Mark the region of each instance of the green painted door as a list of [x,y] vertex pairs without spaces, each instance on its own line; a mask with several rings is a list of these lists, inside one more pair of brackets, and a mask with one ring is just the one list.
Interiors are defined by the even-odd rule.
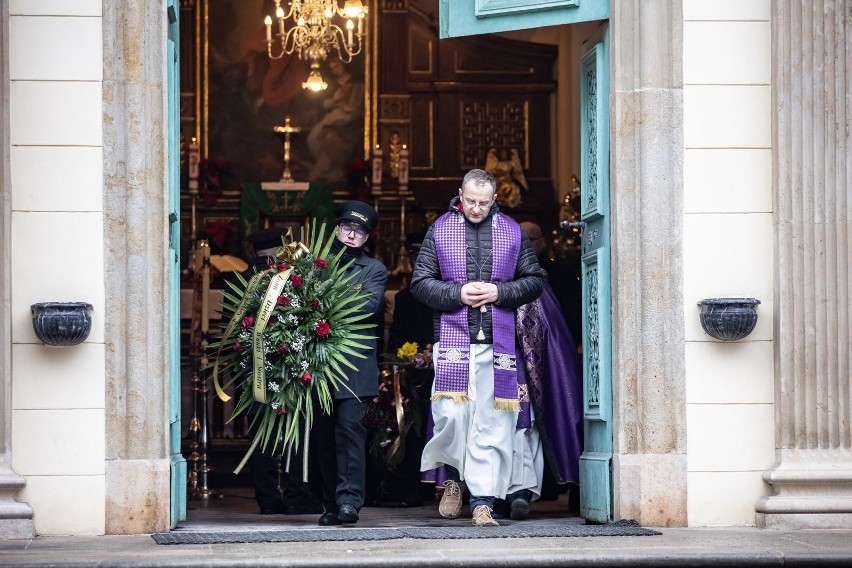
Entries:
[[180,121],[179,102],[180,98],[178,46],[179,38],[178,10],[175,5],[177,0],[167,0],[167,11],[169,30],[167,45],[168,157],[168,196],[169,247],[169,405],[170,465],[170,524],[174,528],[178,522],[186,518],[186,487],[187,473],[186,462],[181,453],[181,430],[180,337],[180,314],[179,209],[180,153],[179,149]]
[[612,403],[610,245],[609,196],[609,61],[607,37],[609,26],[604,26],[596,37],[585,44],[580,68],[581,108],[580,124],[581,136],[581,218],[585,225],[582,237],[583,348],[584,432],[584,450],[580,459],[580,515],[590,521],[605,523],[612,519]]

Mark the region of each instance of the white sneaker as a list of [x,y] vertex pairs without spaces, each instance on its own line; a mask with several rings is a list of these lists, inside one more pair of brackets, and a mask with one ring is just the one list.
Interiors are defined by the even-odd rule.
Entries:
[[451,480],[447,480],[444,484],[444,490],[439,505],[439,512],[442,517],[450,519],[455,519],[459,517],[462,507],[462,483]]
[[492,518],[492,509],[485,505],[480,505],[475,507],[472,514],[473,523],[477,526],[499,526],[499,523]]

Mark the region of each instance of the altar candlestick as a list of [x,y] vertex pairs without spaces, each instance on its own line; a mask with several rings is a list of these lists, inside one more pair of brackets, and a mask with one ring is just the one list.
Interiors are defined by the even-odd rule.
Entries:
[[189,162],[189,171],[190,179],[198,179],[198,169],[199,145],[196,138],[192,136],[191,141],[189,148],[190,157]]
[[196,208],[199,185],[199,166],[200,158],[199,145],[196,138],[192,137],[189,147],[188,158],[188,167],[189,189],[191,208],[190,225],[191,239],[194,244],[197,233]]
[[409,152],[406,145],[403,145],[400,152],[399,167],[399,176],[398,178],[401,189],[407,189],[409,174]]
[[199,168],[199,162],[200,158],[199,151],[199,146],[195,137],[192,137],[189,147],[188,160],[188,173],[190,190],[197,190],[198,186]]
[[382,170],[383,166],[382,161],[383,152],[377,143],[373,153],[372,166],[372,183],[374,188],[380,188],[382,183]]
[[398,167],[398,173],[397,177],[399,184],[400,211],[399,224],[399,250],[396,267],[391,271],[393,275],[403,275],[410,274],[412,270],[411,264],[407,253],[406,240],[406,205],[408,194],[408,182],[409,154],[407,145],[403,144],[399,152]]

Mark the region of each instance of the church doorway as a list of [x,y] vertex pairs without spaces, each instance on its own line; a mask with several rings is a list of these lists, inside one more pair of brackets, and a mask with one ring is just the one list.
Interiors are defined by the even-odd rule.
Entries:
[[[227,521],[265,524],[267,517],[257,513],[250,470],[232,473],[248,448],[245,419],[229,420],[234,405],[215,398],[198,349],[207,329],[214,333],[221,321],[215,307],[221,302],[223,276],[233,259],[250,261],[244,238],[252,228],[300,223],[318,211],[302,206],[308,195],[270,194],[262,184],[279,182],[285,168],[311,192],[322,182],[324,197],[336,201],[361,195],[376,203],[388,232],[377,251],[392,271],[389,295],[406,285],[399,245],[407,234],[423,230],[455,191],[463,169],[483,166],[488,147],[470,149],[459,142],[467,133],[464,120],[475,121],[478,129],[497,119],[505,140],[497,161],[507,161],[519,131],[522,161],[529,177],[523,204],[511,212],[516,219],[538,222],[549,245],[549,255],[568,261],[571,277],[554,279],[557,292],[569,291],[578,345],[582,338],[582,309],[579,305],[579,226],[560,225],[560,220],[579,222],[581,155],[577,120],[552,119],[560,113],[579,117],[578,82],[584,41],[600,23],[567,25],[551,30],[508,33],[473,39],[469,55],[485,45],[524,46],[530,59],[551,60],[548,81],[528,80],[500,88],[506,103],[475,106],[478,99],[440,79],[438,65],[450,64],[438,58],[437,1],[413,1],[406,16],[370,3],[376,41],[348,71],[361,86],[362,107],[347,124],[359,126],[357,137],[338,125],[333,132],[317,126],[324,122],[323,104],[300,86],[309,70],[295,60],[278,69],[265,52],[263,16],[274,10],[272,1],[198,0],[181,4],[181,183],[186,189],[181,192],[181,442],[189,471],[187,524]],[[371,503],[370,522],[430,521],[437,513],[437,501],[427,497],[421,507],[401,507],[400,501],[383,501],[380,490]],[[579,510],[577,486],[567,492],[551,486],[547,500],[534,505],[535,515],[576,517]],[[487,89],[497,76],[493,61],[456,60],[454,73],[467,73],[471,89]],[[410,147],[410,194],[400,199],[399,163],[389,159],[392,148],[403,141]],[[197,292],[199,257],[210,255],[203,330]],[[387,152],[382,163],[384,178],[375,192],[369,170],[376,143]],[[389,84],[386,69],[404,68],[406,61],[392,53],[409,53],[408,82],[403,86]],[[284,163],[285,141],[273,128],[285,124],[285,108],[296,128],[286,145],[289,162]],[[450,104],[469,113],[441,126]],[[451,168],[441,153],[448,148],[458,156]],[[368,169],[354,183],[349,176],[355,166]],[[408,26],[414,40],[399,35],[396,26]],[[293,522],[311,524],[317,519],[295,515]],[[545,126],[546,136],[530,136],[528,131]],[[331,157],[324,149],[355,148]],[[465,55],[464,40],[457,40],[455,53]],[[332,68],[322,65],[323,76],[334,79]],[[380,486],[383,473],[379,470],[372,480]],[[527,92],[533,93],[533,104],[523,102]],[[248,133],[237,130],[239,124],[252,126]],[[461,69],[458,62],[483,68]],[[543,104],[547,109],[543,116],[535,113]],[[400,200],[408,216],[400,215]],[[390,312],[383,323],[391,326]]]

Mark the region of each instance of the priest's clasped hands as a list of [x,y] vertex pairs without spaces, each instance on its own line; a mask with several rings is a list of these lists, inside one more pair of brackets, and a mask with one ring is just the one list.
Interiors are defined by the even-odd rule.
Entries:
[[463,303],[473,308],[480,308],[485,306],[485,304],[497,302],[498,296],[498,290],[496,284],[485,282],[468,282],[461,287],[461,299]]

